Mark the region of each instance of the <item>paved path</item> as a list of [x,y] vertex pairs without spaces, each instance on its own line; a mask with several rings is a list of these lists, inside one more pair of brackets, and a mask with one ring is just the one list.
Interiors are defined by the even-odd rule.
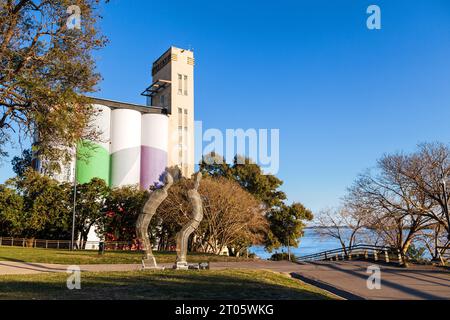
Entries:
[[294,275],[304,281],[321,287],[349,299],[433,299],[450,299],[450,271],[447,269],[429,266],[424,266],[412,265],[407,269],[389,265],[376,265],[380,267],[381,275],[381,289],[368,290],[366,283],[370,273],[367,273],[367,268],[375,264],[373,262],[357,261],[342,261],[340,262],[326,262],[308,263],[300,265]]
[[288,274],[303,281],[317,286],[348,299],[450,299],[450,273],[449,269],[427,266],[411,265],[408,269],[396,267],[392,265],[378,264],[381,274],[381,289],[368,290],[367,285],[367,279],[371,273],[367,273],[367,268],[374,265],[374,262],[356,261],[322,262],[299,264],[284,262],[260,261],[256,262],[228,263],[218,263],[212,264],[212,269],[237,268],[265,269]]
[[[367,267],[374,264],[368,262],[358,261],[322,262],[302,264],[296,264],[288,262],[275,262],[262,260],[253,262],[219,262],[211,263],[211,269],[219,270],[232,268],[268,270],[284,273],[327,290],[348,299],[450,299],[450,273],[448,269],[439,268],[428,266],[412,266],[407,269],[386,265],[379,265],[381,272],[381,290],[369,290],[366,285],[368,276]],[[45,272],[66,272],[68,265],[63,265],[19,262],[0,262],[0,275],[13,274],[35,274]],[[128,271],[139,270],[141,266],[137,264],[103,264],[101,265],[79,265],[82,271],[102,272],[109,271]],[[164,267],[171,268],[172,264],[160,264]]]

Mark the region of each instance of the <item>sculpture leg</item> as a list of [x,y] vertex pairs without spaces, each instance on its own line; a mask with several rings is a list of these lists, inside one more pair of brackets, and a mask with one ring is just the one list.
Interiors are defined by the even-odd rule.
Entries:
[[202,202],[200,195],[197,190],[199,186],[202,175],[198,172],[195,176],[195,182],[194,189],[188,190],[188,196],[193,207],[193,212],[191,216],[191,220],[183,226],[183,227],[176,237],[177,243],[177,258],[176,263],[174,266],[175,269],[188,269],[187,256],[187,249],[189,236],[197,229],[203,217],[203,213]]
[[181,231],[177,233],[176,240],[177,253],[176,266],[177,269],[187,269],[187,252],[188,240],[190,235],[194,230],[191,226],[191,222],[190,222],[184,226],[183,227]]
[[142,260],[142,264],[143,268],[157,268],[156,261],[153,254],[150,240],[148,234],[148,229],[151,219],[153,215],[141,213],[139,216],[136,223],[136,232],[138,237],[143,245],[144,255]]
[[150,240],[148,234],[148,229],[152,218],[155,214],[157,209],[163,201],[167,198],[169,189],[173,183],[173,178],[170,173],[166,171],[165,180],[165,185],[160,189],[155,190],[151,193],[142,210],[142,213],[138,217],[136,224],[136,234],[143,246],[144,252],[144,256],[142,260],[143,268],[157,268],[156,260],[152,252],[152,248]]

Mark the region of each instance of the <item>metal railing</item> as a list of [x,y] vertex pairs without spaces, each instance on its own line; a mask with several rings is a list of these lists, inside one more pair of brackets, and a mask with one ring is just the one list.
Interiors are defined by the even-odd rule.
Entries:
[[325,261],[334,261],[345,260],[360,259],[385,262],[387,263],[394,262],[398,264],[403,264],[404,262],[399,250],[386,246],[380,246],[361,244],[359,244],[354,246],[323,251],[318,253],[303,256],[296,258],[296,262]]
[[[24,247],[35,248],[58,249],[65,249],[69,250],[71,246],[71,240],[55,240],[33,239],[22,238],[6,237],[0,237],[0,246],[5,246]],[[104,241],[105,250],[141,250],[141,245],[134,241]],[[79,249],[92,250],[98,250],[100,241],[76,241],[74,244],[75,248]]]

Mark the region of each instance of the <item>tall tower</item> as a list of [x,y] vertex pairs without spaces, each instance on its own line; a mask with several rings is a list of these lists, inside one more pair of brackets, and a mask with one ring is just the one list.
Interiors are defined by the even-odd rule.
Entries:
[[194,172],[194,66],[194,56],[192,51],[175,47],[171,47],[153,63],[152,72],[152,85],[143,93],[148,96],[147,106],[166,108],[169,117],[168,132],[168,167],[177,166],[181,169],[184,176],[189,178]]

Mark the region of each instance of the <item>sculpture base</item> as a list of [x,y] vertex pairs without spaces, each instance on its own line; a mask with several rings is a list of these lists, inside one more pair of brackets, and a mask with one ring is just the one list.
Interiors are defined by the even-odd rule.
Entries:
[[187,262],[176,262],[173,267],[173,269],[180,270],[188,270],[189,268],[189,266]]
[[200,263],[202,264],[196,263],[192,263],[190,264],[186,262],[177,262],[173,267],[173,269],[180,270],[204,270],[209,269],[209,263]]

